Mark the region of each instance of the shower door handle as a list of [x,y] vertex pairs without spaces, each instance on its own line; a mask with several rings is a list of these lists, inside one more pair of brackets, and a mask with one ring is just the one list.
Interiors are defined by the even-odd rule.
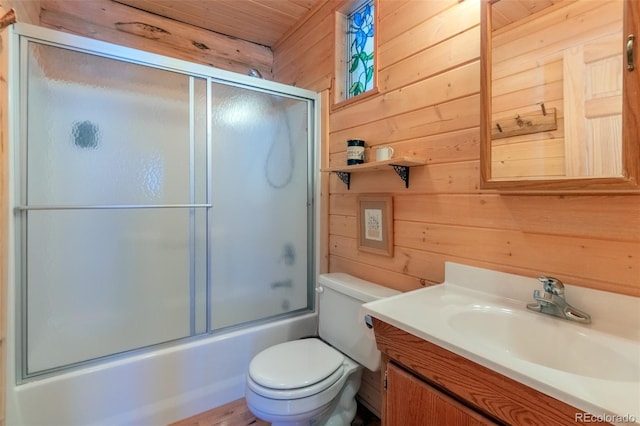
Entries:
[[145,205],[22,205],[14,207],[16,211],[43,210],[107,210],[130,209],[159,209],[182,208],[211,208],[212,204],[163,204],[151,205],[153,204]]

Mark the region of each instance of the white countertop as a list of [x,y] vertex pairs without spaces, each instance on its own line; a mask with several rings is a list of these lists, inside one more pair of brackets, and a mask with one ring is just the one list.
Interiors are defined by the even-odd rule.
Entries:
[[571,305],[591,315],[592,324],[581,324],[556,317],[527,310],[525,306],[533,301],[532,292],[542,286],[536,279],[447,262],[444,283],[364,304],[363,312],[493,370],[610,423],[640,425],[640,298],[589,289],[565,284],[565,298]]

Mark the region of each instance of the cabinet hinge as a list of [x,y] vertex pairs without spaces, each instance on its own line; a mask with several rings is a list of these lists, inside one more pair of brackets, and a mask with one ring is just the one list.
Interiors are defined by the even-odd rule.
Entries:
[[383,389],[386,390],[387,388],[388,375],[388,371],[389,370],[385,369],[383,381]]

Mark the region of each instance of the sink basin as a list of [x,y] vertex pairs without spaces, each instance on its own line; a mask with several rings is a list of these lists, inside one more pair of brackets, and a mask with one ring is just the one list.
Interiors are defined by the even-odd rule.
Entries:
[[[640,298],[564,284],[567,300],[572,306],[589,314],[592,320],[591,324],[583,324],[526,309],[526,304],[533,302],[533,291],[541,286],[535,278],[521,276],[447,262],[445,266],[445,283],[432,286],[364,304],[362,312],[416,336],[588,413],[603,414],[631,419],[631,425],[640,426],[640,311]],[[628,423],[611,421],[616,424]]]
[[520,359],[550,368],[578,375],[602,379],[634,382],[640,380],[640,346],[628,345],[623,342],[611,343],[611,337],[592,333],[586,328],[560,322],[565,320],[542,317],[538,314],[515,311],[508,309],[493,307],[468,307],[467,309],[452,315],[448,321],[449,326],[462,337],[473,340],[474,344],[490,346],[494,350],[507,352]]

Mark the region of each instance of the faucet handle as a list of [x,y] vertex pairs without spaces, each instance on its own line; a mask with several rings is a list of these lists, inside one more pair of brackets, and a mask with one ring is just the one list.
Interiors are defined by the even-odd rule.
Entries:
[[564,295],[564,285],[560,280],[553,277],[540,276],[538,279],[543,285],[544,291],[551,294],[558,295]]

